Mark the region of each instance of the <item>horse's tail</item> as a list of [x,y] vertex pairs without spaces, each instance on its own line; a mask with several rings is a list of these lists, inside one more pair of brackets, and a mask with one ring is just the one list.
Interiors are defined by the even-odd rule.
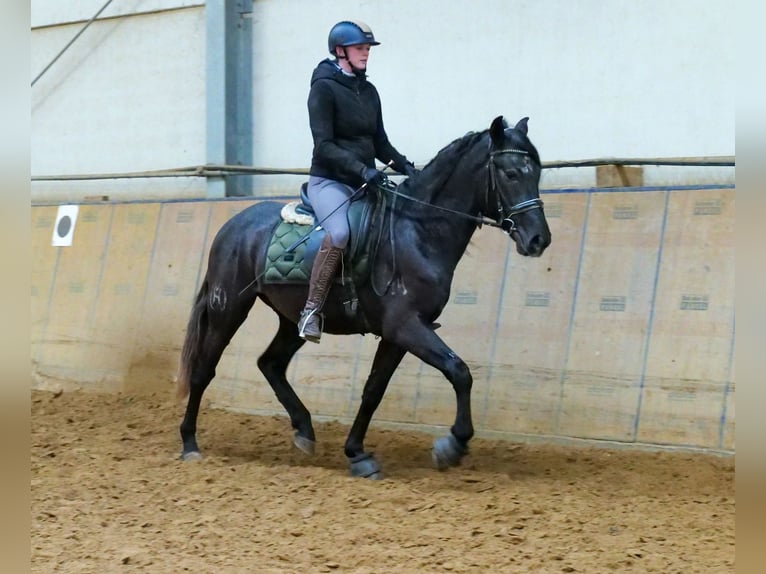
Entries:
[[190,381],[191,369],[197,360],[207,330],[208,320],[208,310],[207,306],[208,296],[208,282],[205,278],[195,300],[188,323],[183,347],[181,352],[180,363],[177,379],[177,394],[180,400],[184,398],[190,393]]

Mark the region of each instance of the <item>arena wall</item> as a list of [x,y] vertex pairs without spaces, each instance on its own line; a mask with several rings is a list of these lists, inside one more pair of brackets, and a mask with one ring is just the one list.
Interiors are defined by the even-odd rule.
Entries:
[[[459,266],[439,333],[469,365],[474,375],[473,408],[478,433],[517,439],[610,441],[614,444],[695,448],[720,452],[734,452],[734,247],[735,191],[731,185],[665,188],[553,189],[543,193],[554,243],[539,260],[521,258],[505,235],[490,229],[479,230]],[[58,205],[33,206],[32,345],[30,349],[36,388],[78,388],[95,391],[128,392],[136,385],[171,393],[190,305],[204,276],[208,247],[223,222],[255,200],[206,200],[80,203],[71,247],[52,247]],[[288,378],[314,415],[348,422],[355,413],[376,345],[374,336],[324,336],[321,345],[305,345],[289,367]],[[284,413],[255,364],[276,330],[276,318],[266,306],[258,303],[229,346],[207,395],[214,406],[262,414]],[[453,422],[455,394],[442,375],[409,355],[402,363],[375,418],[375,424],[414,425],[428,429]],[[170,430],[180,421],[167,421]]]

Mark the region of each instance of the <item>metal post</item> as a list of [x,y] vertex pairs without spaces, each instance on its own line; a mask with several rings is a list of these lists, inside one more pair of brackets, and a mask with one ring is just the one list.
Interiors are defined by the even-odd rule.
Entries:
[[[227,165],[241,165],[250,166],[253,162],[253,125],[252,26],[252,12],[253,0],[227,0],[227,26],[226,99],[227,103],[226,146]],[[227,177],[227,196],[251,196],[253,192],[253,178],[250,174]]]
[[[207,0],[205,7],[206,23],[206,163],[218,165],[226,163],[226,70],[225,66],[226,56],[226,17],[225,8],[226,0]],[[225,177],[207,177],[207,197],[218,198],[226,196],[226,184]]]
[[[207,128],[206,163],[217,165],[252,165],[253,158],[252,111],[252,0],[209,0],[206,4],[206,37],[207,43],[206,66],[206,87],[207,99],[206,124]],[[207,197],[246,196],[252,195],[252,176],[230,176],[208,177]]]

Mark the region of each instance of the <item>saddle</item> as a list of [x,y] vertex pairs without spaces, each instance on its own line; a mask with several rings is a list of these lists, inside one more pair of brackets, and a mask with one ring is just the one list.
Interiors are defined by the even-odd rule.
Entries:
[[[326,232],[322,227],[317,227],[317,219],[307,195],[307,183],[303,183],[300,190],[300,201],[285,206],[294,206],[295,215],[286,218],[286,208],[275,226],[268,246],[263,281],[267,284],[308,284],[311,274],[314,259]],[[348,210],[348,218],[350,233],[348,245],[344,251],[341,272],[334,278],[334,284],[360,286],[368,280],[370,275],[371,249],[380,235],[385,208],[381,195],[376,188],[375,192],[364,192],[352,200]]]

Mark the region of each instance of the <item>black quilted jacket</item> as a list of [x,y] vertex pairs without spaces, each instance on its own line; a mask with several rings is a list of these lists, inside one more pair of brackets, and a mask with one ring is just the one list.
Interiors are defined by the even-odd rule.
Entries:
[[384,128],[379,95],[375,87],[363,76],[347,76],[328,58],[319,63],[312,74],[308,105],[310,123],[314,144],[310,174],[336,180],[358,188],[363,183],[366,168],[375,166],[375,157],[385,164],[393,160],[393,169],[403,174],[407,159],[390,144]]

